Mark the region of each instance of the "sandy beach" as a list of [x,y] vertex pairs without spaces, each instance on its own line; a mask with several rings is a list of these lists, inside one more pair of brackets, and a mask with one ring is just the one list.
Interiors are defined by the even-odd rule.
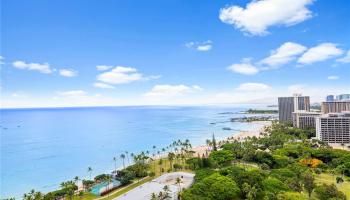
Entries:
[[[264,131],[265,127],[266,127],[270,126],[272,122],[270,121],[256,121],[252,122],[249,122],[253,128],[249,131],[242,131],[237,134],[238,133],[234,133],[226,139],[229,141],[238,140],[238,141],[242,141],[246,139],[248,137],[260,137],[260,133]],[[211,150],[211,147],[207,145],[202,145],[192,148],[192,149],[195,153],[194,155],[204,155]],[[219,140],[218,143],[220,142]]]
[[270,121],[256,121],[254,122],[250,122],[251,124],[254,128],[252,130],[248,131],[241,131],[240,133],[232,135],[230,138],[227,139],[231,140],[243,140],[248,137],[260,137],[260,133],[263,132],[266,127],[271,125],[272,122]]

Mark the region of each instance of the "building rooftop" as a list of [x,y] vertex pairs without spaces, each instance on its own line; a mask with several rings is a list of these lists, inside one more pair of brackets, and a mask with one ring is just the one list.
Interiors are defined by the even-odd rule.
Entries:
[[[115,200],[144,200],[151,199],[151,194],[154,193],[158,194],[159,192],[163,190],[163,189],[166,184],[169,188],[169,192],[171,197],[170,199],[177,199],[177,193],[184,188],[187,188],[193,183],[194,179],[194,174],[185,172],[174,172],[172,173],[168,173],[161,176],[153,180],[135,188],[120,196],[114,199]],[[182,180],[181,181],[180,185],[176,183],[176,178],[180,178]]]

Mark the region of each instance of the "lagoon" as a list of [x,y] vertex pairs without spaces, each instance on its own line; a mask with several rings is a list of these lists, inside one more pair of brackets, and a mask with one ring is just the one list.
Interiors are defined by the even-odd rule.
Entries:
[[[189,139],[193,145],[204,144],[206,139],[211,138],[213,132],[218,139],[227,137],[241,130],[249,130],[253,127],[248,123],[230,122],[230,117],[240,117],[248,115],[239,113],[251,107],[242,108],[226,106],[181,107],[175,106],[131,106],[127,107],[101,107],[79,108],[53,108],[31,109],[2,109],[0,125],[1,135],[1,186],[0,198],[21,197],[23,193],[33,189],[45,192],[58,189],[61,182],[73,179],[74,175],[84,179],[89,177],[87,169],[90,165],[93,169],[92,176],[114,170],[113,157],[117,157],[126,151],[136,153],[148,150],[152,153],[152,146],[156,145],[160,149],[175,140]],[[117,165],[122,167],[122,161],[118,158]]]

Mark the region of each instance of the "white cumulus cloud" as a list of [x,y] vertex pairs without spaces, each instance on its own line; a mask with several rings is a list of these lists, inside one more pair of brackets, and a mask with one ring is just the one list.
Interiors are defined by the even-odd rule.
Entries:
[[210,40],[208,40],[204,42],[189,42],[184,45],[188,48],[192,48],[197,50],[198,51],[208,51],[212,49],[212,41]]
[[295,57],[306,51],[307,48],[305,46],[295,43],[291,42],[287,42],[283,44],[280,47],[275,50],[271,51],[271,52],[270,56],[260,61],[260,63],[265,64],[273,68],[274,68],[292,61],[293,60],[297,58]]
[[337,48],[337,45],[332,43],[323,43],[309,49],[298,59],[298,63],[303,64],[311,64],[317,62],[323,61],[340,55],[344,53],[343,52],[341,49]]
[[187,86],[182,84],[178,85],[170,85],[167,84],[163,85],[156,85],[152,88],[150,92],[148,92],[143,96],[150,97],[171,97],[184,95],[184,94],[202,90],[202,88],[196,85],[191,86]]
[[99,71],[103,71],[108,70],[114,67],[112,66],[103,65],[100,65],[96,66],[96,69]]
[[348,50],[345,56],[336,60],[339,62],[344,63],[350,63],[350,50]]
[[110,89],[114,89],[115,87],[111,85],[99,82],[97,82],[92,85],[97,88]]
[[265,91],[270,89],[271,87],[265,84],[261,83],[242,83],[244,84],[240,84],[236,89],[236,90],[246,92],[250,92]]
[[339,78],[339,76],[331,75],[332,76],[328,76],[327,79],[330,80],[338,80]]
[[60,68],[59,73],[61,76],[69,77],[73,77],[78,75],[78,71],[71,69],[61,69]]
[[47,74],[52,73],[52,69],[51,69],[49,64],[47,63],[39,64],[41,63],[27,63],[23,61],[16,61],[12,63],[13,67],[18,68],[16,69],[31,70],[39,71],[39,72]]
[[143,75],[137,71],[137,69],[129,67],[118,66],[114,68],[111,71],[105,72],[97,76],[97,80],[108,84],[116,84],[114,85],[121,84],[125,84],[141,80],[143,77]]
[[208,45],[199,45],[197,48],[198,51],[208,51],[212,49],[212,45],[210,44],[206,44]]
[[251,64],[249,59],[242,59],[244,60],[240,63],[233,64],[228,67],[227,66],[227,70],[237,73],[243,74],[246,75],[254,75],[258,73],[259,71],[258,67],[255,66]]
[[268,32],[268,28],[272,26],[281,26],[279,25],[289,26],[297,24],[306,20],[312,17],[312,12],[306,7],[314,2],[311,0],[254,0],[247,4],[245,8],[235,5],[226,7],[220,10],[220,14],[219,17],[222,22],[232,25],[236,28],[246,33],[253,35],[266,35]]

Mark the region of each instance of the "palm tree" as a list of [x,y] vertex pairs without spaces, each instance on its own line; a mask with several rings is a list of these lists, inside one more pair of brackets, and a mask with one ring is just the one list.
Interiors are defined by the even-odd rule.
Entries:
[[211,141],[208,139],[207,138],[206,143],[208,147],[208,151],[211,145]]
[[125,154],[121,154],[120,157],[122,159],[123,163],[123,167],[125,170]]
[[69,199],[72,200],[74,193],[75,189],[75,185],[73,181],[68,181],[66,182],[62,182],[60,185],[62,188],[63,189],[65,190],[67,195],[68,195]]
[[153,153],[155,153],[156,147],[154,144],[152,148],[153,148]]
[[[39,199],[35,199],[36,195],[38,197],[37,193],[39,192],[35,192],[35,191],[33,188],[30,192],[23,195],[23,199],[26,200],[41,200]],[[40,195],[41,193],[39,191]]]
[[114,170],[115,168],[114,172],[116,173],[117,172],[116,167],[117,158],[115,157],[113,157],[114,165]]
[[75,184],[78,185],[78,181],[80,180],[78,176],[75,176],[74,179]]
[[173,170],[172,162],[175,156],[175,154],[171,152],[168,154],[168,158],[170,163],[170,169]]
[[128,151],[125,151],[126,157],[127,157],[128,165],[130,165],[129,156],[128,155]]
[[213,132],[212,141],[213,151],[217,151],[216,141],[214,133]]
[[[162,151],[165,156],[165,152],[166,152],[165,148],[162,148]],[[166,167],[166,158],[165,161],[165,165],[164,170]]]
[[35,190],[33,188],[30,192],[30,195],[33,196],[34,196],[35,192]]
[[152,193],[151,196],[151,200],[157,200],[157,197],[155,193]]
[[164,193],[163,194],[162,196],[164,197],[161,199],[166,199],[170,198],[169,192],[170,192],[169,186],[167,185],[166,184],[163,188]]
[[181,180],[178,176],[176,179],[176,184],[178,184],[179,188],[179,193],[181,190],[181,186],[180,182],[181,184]]
[[92,171],[93,171],[92,167],[88,167],[88,170],[87,170],[89,174],[90,179],[91,181]]
[[133,160],[134,160],[135,155],[133,154],[135,153],[131,153],[130,155]]
[[34,196],[34,200],[42,200],[43,198],[43,194],[42,193],[38,191],[39,192],[35,192]]

